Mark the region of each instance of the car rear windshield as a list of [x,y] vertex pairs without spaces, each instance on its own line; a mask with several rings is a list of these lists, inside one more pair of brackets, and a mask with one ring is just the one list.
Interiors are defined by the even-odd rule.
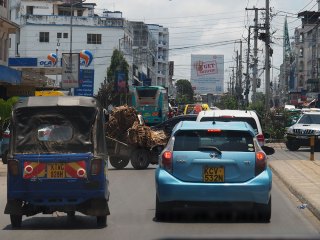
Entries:
[[254,129],[256,134],[258,134],[258,128],[255,119],[250,117],[226,117],[223,116],[219,117],[204,117],[200,119],[201,122],[206,121],[219,121],[228,122],[241,121],[246,122]]
[[230,130],[222,131],[200,130],[187,130],[183,131],[178,131],[175,136],[174,146],[173,151],[202,151],[211,150],[230,151],[253,152],[254,150],[253,136],[249,132],[245,131],[238,131]]

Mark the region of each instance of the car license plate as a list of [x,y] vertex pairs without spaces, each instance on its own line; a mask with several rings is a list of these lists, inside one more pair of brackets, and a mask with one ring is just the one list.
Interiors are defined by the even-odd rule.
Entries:
[[206,182],[224,182],[224,167],[204,167],[203,172],[203,181]]
[[308,136],[297,136],[298,139],[308,139]]
[[65,164],[63,163],[51,163],[47,164],[47,178],[65,178]]

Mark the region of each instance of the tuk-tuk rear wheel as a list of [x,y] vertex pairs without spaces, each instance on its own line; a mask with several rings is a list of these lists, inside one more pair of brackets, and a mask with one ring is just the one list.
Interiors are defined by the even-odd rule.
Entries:
[[144,169],[145,169],[149,166],[150,160],[149,161],[150,156],[149,152],[145,149],[136,149],[132,154],[131,163],[134,168],[139,170]]
[[110,163],[114,168],[118,169],[122,169],[127,166],[129,162],[129,158],[120,157],[122,158],[116,157],[111,157],[110,155],[109,159]]
[[18,215],[10,214],[10,218],[12,227],[15,228],[19,228],[21,227],[22,219],[22,215]]
[[100,227],[105,227],[107,223],[107,216],[97,216],[97,226]]

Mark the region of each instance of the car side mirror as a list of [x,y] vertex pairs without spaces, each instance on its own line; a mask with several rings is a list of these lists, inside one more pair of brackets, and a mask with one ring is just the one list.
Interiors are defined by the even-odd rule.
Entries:
[[275,153],[275,152],[274,148],[267,146],[263,146],[261,147],[264,152],[268,155],[271,155]]

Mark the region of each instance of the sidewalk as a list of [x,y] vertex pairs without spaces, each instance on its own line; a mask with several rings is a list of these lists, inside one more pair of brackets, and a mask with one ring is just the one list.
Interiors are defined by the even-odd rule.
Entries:
[[318,160],[313,161],[307,160],[275,160],[269,162],[269,165],[275,175],[279,177],[289,189],[302,203],[307,204],[307,208],[320,220],[320,161]]

